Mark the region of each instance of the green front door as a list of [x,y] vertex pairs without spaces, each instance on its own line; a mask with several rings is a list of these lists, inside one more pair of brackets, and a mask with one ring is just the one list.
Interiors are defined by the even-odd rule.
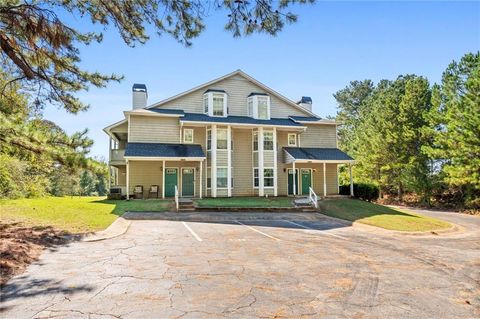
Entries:
[[[288,195],[294,195],[293,184],[294,186],[293,169],[289,169],[288,172]],[[296,179],[295,177],[296,183],[296,191],[298,194],[298,171],[296,168]]]
[[178,181],[177,175],[178,173],[177,168],[166,168],[165,171],[165,196],[168,197],[174,197],[175,195],[175,187],[177,184],[177,179]]
[[192,168],[183,168],[182,171],[182,196],[185,197],[193,197],[194,195],[194,169]]
[[301,173],[302,191],[302,195],[308,195],[309,193],[309,189],[311,186],[311,170],[309,169],[301,169]]

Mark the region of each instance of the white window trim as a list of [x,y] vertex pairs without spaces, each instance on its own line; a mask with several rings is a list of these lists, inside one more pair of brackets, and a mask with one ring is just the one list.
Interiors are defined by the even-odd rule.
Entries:
[[[297,144],[297,134],[295,133],[288,133],[287,140],[288,147],[289,146],[295,146],[296,148]],[[290,144],[290,136],[292,136],[293,135],[295,137],[294,140],[295,141],[294,144]]]
[[267,118],[263,120],[270,120],[271,116],[271,101],[270,96],[266,95],[253,95],[247,98],[247,113],[249,113],[249,107],[248,105],[251,100],[252,104],[252,114],[248,116],[255,118],[256,119],[260,119],[258,115],[259,115],[258,110],[259,98],[262,99],[267,99]]
[[[272,130],[264,130],[263,133],[264,137],[263,135],[263,140],[264,146],[263,148],[264,152],[273,152],[275,149],[275,144],[274,131]],[[270,150],[265,149],[265,133],[271,133],[272,135],[272,140],[273,148]]]
[[[228,188],[228,167],[226,166],[217,166],[217,175],[216,177],[218,181],[218,169],[225,169],[227,172],[227,177],[226,175],[227,182],[227,186],[225,187],[219,187],[217,184],[217,190],[219,189],[223,190],[227,190]],[[216,180],[215,183],[217,182]]]
[[[184,128],[183,131],[183,143],[188,144],[193,144],[194,142],[194,129],[188,128]],[[192,140],[187,142],[185,137],[187,136],[186,132],[191,132]]]
[[[211,91],[203,94],[202,101],[203,113],[213,117],[227,117],[228,115],[228,97],[226,93],[224,92],[219,92]],[[223,115],[214,115],[213,112],[213,99],[214,95],[223,95]],[[205,97],[207,97],[208,103],[207,112],[205,112],[205,108],[203,102],[204,104]]]
[[[259,187],[260,186],[255,186],[255,170],[256,168],[258,171],[258,167],[253,167],[252,174],[252,184],[254,189],[258,189]],[[275,179],[275,170],[274,167],[264,167],[264,172],[267,169],[271,169],[274,173],[274,175],[272,177],[268,177],[266,178],[271,178]],[[264,186],[264,189],[274,189],[275,186],[274,185],[272,186]],[[264,176],[264,181],[265,179],[265,174]]]

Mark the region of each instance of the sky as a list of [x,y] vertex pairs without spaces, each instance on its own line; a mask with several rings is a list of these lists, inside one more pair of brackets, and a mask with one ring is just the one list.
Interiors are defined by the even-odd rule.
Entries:
[[[297,23],[288,26],[275,37],[259,34],[243,38],[235,38],[223,28],[227,18],[225,11],[211,11],[205,22],[207,29],[187,48],[166,35],[160,37],[151,33],[151,40],[146,44],[131,48],[126,46],[113,28],[104,32],[104,42],[81,48],[82,67],[90,71],[123,74],[125,78],[121,83],[110,83],[107,88],[90,90],[78,94],[82,101],[91,105],[87,111],[74,115],[52,106],[46,108],[44,117],[55,122],[70,133],[89,128],[88,136],[94,140],[90,155],[108,158],[108,137],[101,129],[124,118],[122,111],[131,109],[131,88],[134,82],[147,84],[149,105],[236,70],[241,69],[261,82],[296,102],[302,96],[312,96],[314,112],[322,117],[336,114],[336,104],[333,94],[355,80],[371,79],[376,82],[382,79],[393,79],[402,74],[415,74],[427,77],[431,83],[440,81],[442,73],[452,60],[458,60],[466,53],[480,50],[480,2],[433,2],[429,1],[413,2],[343,2],[326,2],[317,0],[315,5],[296,6],[291,9],[299,18]],[[90,27],[85,21],[72,19],[72,25],[86,31]]]

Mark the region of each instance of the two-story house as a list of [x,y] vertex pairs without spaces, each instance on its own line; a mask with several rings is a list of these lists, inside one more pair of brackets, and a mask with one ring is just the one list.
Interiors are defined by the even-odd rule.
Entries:
[[307,195],[311,187],[320,197],[338,193],[338,164],[352,164],[354,159],[337,149],[337,122],[320,118],[312,112],[312,100],[305,96],[297,104],[241,71],[241,69],[159,102],[147,106],[147,90],[144,84],[133,85],[133,109],[124,112],[125,119],[103,129],[110,136],[110,153],[109,164],[112,168],[114,183],[111,188],[122,192],[127,198],[131,197],[136,186],[143,186],[144,198],[152,185],[157,185],[159,198],[174,197],[176,186],[181,197],[276,196]]

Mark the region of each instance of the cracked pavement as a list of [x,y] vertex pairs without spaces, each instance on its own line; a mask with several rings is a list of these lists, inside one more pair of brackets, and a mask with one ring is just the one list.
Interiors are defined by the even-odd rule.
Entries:
[[294,225],[285,220],[241,220],[241,224],[233,221],[215,222],[185,221],[201,240],[196,239],[180,221],[148,220],[133,221],[128,231],[122,236],[98,242],[73,242],[54,251],[45,251],[38,262],[31,265],[25,273],[12,279],[2,289],[0,318],[403,318],[472,318],[480,316],[480,218],[473,216],[425,212],[453,222],[464,228],[465,232],[432,236],[413,236],[363,230],[320,217],[315,220],[297,219],[298,215],[292,215]]

